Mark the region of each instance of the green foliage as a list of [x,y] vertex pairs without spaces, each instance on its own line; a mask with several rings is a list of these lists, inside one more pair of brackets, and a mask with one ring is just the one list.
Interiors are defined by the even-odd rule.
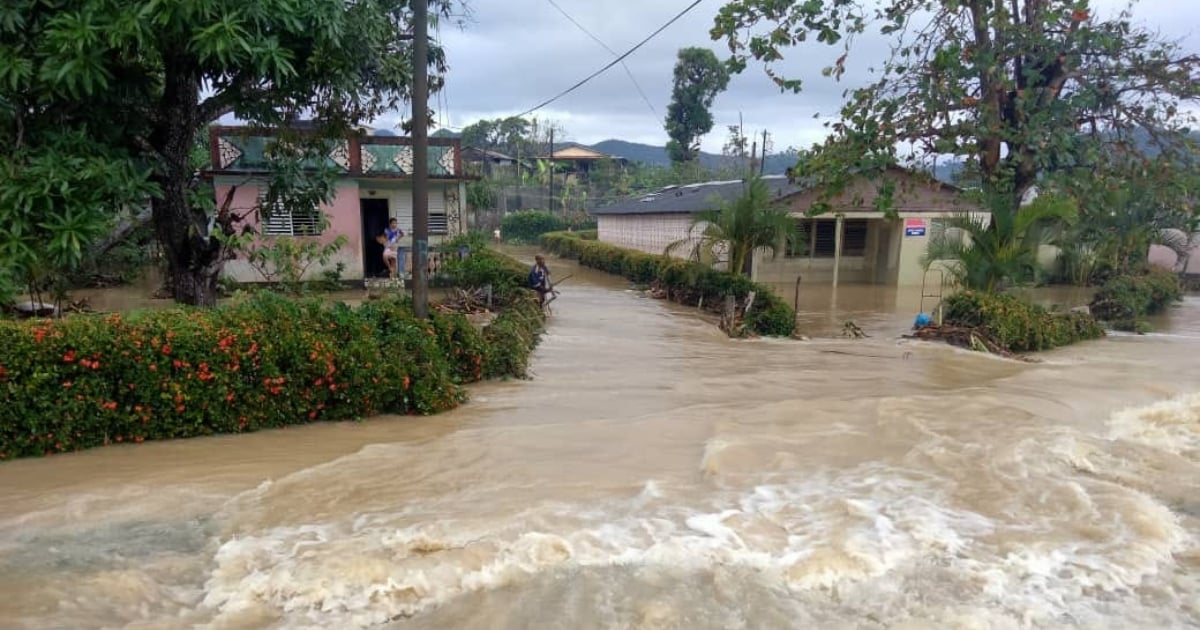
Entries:
[[499,194],[496,188],[490,180],[484,179],[470,182],[467,186],[467,202],[470,207],[479,210],[489,210],[497,207]]
[[994,292],[1013,285],[1032,281],[1038,273],[1037,251],[1039,246],[1050,241],[1056,233],[1075,222],[1078,213],[1074,201],[1068,198],[1047,194],[1040,196],[1029,205],[1018,210],[1004,196],[992,196],[990,216],[958,216],[945,219],[946,230],[932,236],[922,262],[927,269],[936,261],[951,261],[948,270],[959,285],[965,288]]
[[265,282],[275,285],[285,292],[296,294],[301,293],[306,274],[312,266],[327,267],[334,256],[348,243],[346,235],[339,235],[333,241],[325,243],[315,240],[282,236],[274,237],[264,237],[249,243],[241,251],[250,265],[258,272]]
[[499,152],[514,157],[523,151],[527,154],[533,145],[530,136],[533,130],[533,125],[525,119],[514,117],[499,119],[486,119],[480,120],[464,128],[460,137],[463,146]]
[[768,187],[760,177],[754,177],[748,181],[745,192],[732,202],[720,202],[717,209],[699,212],[694,215],[689,236],[669,245],[664,253],[670,254],[684,247],[692,247],[691,256],[698,260],[709,261],[716,260],[718,249],[728,248],[728,271],[739,275],[745,271],[747,263],[755,250],[761,248],[770,251],[773,257],[786,242],[799,238],[796,221],[789,216],[787,211],[773,206]]
[[1139,273],[1152,244],[1167,247],[1182,260],[1188,256],[1194,244],[1193,236],[1200,228],[1200,220],[1194,205],[1195,191],[1200,184],[1200,173],[1194,169],[1180,168],[1162,159],[1147,163],[1124,180],[1106,185],[1079,186],[1071,192],[1083,201],[1081,221],[1058,239],[1062,279],[1081,286],[1100,284],[1115,276]]
[[1181,301],[1183,297],[1183,289],[1179,276],[1168,270],[1157,268],[1148,268],[1134,274],[1119,275],[1107,281],[1094,297],[1090,307],[1093,314],[1100,319],[1109,322],[1116,328],[1124,330],[1141,331],[1144,327],[1143,317],[1163,313],[1171,304]]
[[117,210],[141,205],[154,190],[147,182],[146,173],[133,167],[123,152],[106,147],[79,133],[59,132],[48,134],[43,146],[18,148],[0,157],[0,267],[6,269],[11,281],[18,283],[36,295],[43,291],[58,293],[89,258],[89,249],[110,225]]
[[[247,124],[277,126],[304,116],[319,121],[319,135],[334,137],[393,110],[409,99],[412,70],[409,0],[346,2],[339,0],[207,0],[200,2],[81,0],[43,1],[19,0],[0,7],[0,146],[5,146],[4,171],[27,172],[39,185],[13,186],[0,175],[0,186],[23,198],[0,201],[0,211],[11,209],[49,211],[42,220],[54,233],[39,242],[70,259],[101,231],[96,213],[111,214],[151,197],[158,237],[163,243],[177,300],[206,306],[215,303],[215,285],[227,253],[213,233],[231,234],[234,220],[214,208],[191,160],[201,144],[197,140],[208,125],[232,113]],[[445,71],[444,53],[434,44],[428,60],[436,71]],[[433,13],[448,16],[453,0],[433,0]],[[46,267],[20,259],[37,276]],[[436,72],[430,83],[436,91],[443,82]]]
[[523,376],[541,321],[537,305],[529,298],[502,314],[490,328],[480,332],[463,317],[434,315],[429,322],[416,319],[407,302],[378,301],[356,308],[314,300],[293,301],[271,293],[259,293],[232,305],[208,310],[147,311],[127,316],[78,316],[56,321],[0,321],[0,460],[82,449],[105,444],[244,432],[316,421],[355,419],[381,413],[434,413],[457,406],[465,397],[461,384],[487,377]]
[[873,29],[890,41],[892,53],[879,67],[874,59],[864,59],[876,77],[865,87],[846,91],[846,101],[827,141],[815,148],[807,174],[816,187],[835,186],[850,173],[864,174],[897,160],[896,146],[913,146],[915,162],[948,155],[963,158],[968,172],[985,190],[1008,195],[1014,205],[1035,182],[1095,185],[1123,179],[1155,152],[1177,159],[1193,153],[1195,144],[1183,131],[1196,125],[1195,106],[1200,99],[1200,58],[1135,21],[1129,10],[1100,16],[1078,0],[1029,0],[1015,4],[978,0],[882,0],[876,3],[794,0],[728,0],[717,16],[710,35],[729,44],[732,70],[743,71],[751,57],[764,63],[769,78],[784,90],[801,91],[802,82],[777,72],[787,49],[814,41],[833,47],[824,74],[838,80],[854,62],[852,44],[863,33]]
[[511,213],[505,216],[502,221],[501,232],[504,239],[509,242],[518,243],[535,243],[542,234],[563,230],[568,227],[568,222],[560,215],[545,211],[530,210]]
[[539,341],[539,334],[543,327],[544,316],[541,307],[531,291],[524,289],[510,292],[506,305],[497,318],[482,331],[488,351],[484,357],[482,374],[484,378],[522,377],[526,374],[532,351]]
[[795,311],[768,288],[750,281],[747,277],[717,271],[703,265],[626,249],[602,242],[582,239],[575,233],[558,232],[545,234],[540,238],[543,249],[563,257],[578,260],[581,265],[618,275],[640,284],[659,283],[671,299],[684,304],[703,304],[710,309],[722,308],[726,296],[731,295],[740,302],[752,291],[756,294],[754,305],[745,320],[746,329],[756,334],[768,336],[790,336],[794,329]]
[[1010,352],[1026,352],[1046,350],[1104,336],[1105,330],[1092,316],[1085,313],[1051,313],[1039,306],[1031,304],[1011,295],[967,290],[950,296],[945,300],[944,323],[951,326],[980,329]]
[[465,259],[451,258],[445,265],[444,270],[451,286],[463,288],[476,288],[492,286],[495,297],[502,303],[518,301],[518,294],[529,294],[526,285],[528,269],[516,260],[487,248],[483,236],[478,233],[460,236],[446,244],[447,251],[456,251],[461,246],[469,247],[469,254]]
[[668,107],[665,126],[668,135],[671,139],[667,146],[672,162],[678,163],[695,161],[699,153],[701,137],[712,130],[713,120],[710,109],[716,96],[727,88],[730,76],[728,70],[708,48],[689,47],[680,49],[675,67],[671,102]]
[[594,229],[584,229],[575,231],[575,235],[579,238],[583,240],[590,240],[594,241],[598,239],[598,230]]

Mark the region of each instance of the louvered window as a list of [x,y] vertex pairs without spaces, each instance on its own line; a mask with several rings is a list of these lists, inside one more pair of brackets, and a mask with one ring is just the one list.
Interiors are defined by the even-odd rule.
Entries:
[[[836,219],[798,219],[798,236],[788,240],[787,257],[808,257],[811,247],[811,255],[816,258],[831,258],[835,256],[836,244]],[[849,257],[860,257],[865,254],[868,229],[868,221],[864,219],[845,219],[843,225],[842,255]]]
[[262,210],[263,232],[264,236],[316,236],[322,233],[324,226],[324,221],[321,210],[317,207],[310,209],[288,209],[277,203],[274,207],[268,209],[265,191],[260,191],[257,202]]

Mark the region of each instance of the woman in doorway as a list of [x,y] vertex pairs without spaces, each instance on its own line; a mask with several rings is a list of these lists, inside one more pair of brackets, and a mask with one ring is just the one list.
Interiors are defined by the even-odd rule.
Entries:
[[395,279],[398,274],[398,254],[400,239],[404,236],[404,232],[398,227],[398,222],[396,218],[392,218],[384,232],[378,239],[380,243],[384,246],[383,257],[385,263],[389,271],[389,277]]

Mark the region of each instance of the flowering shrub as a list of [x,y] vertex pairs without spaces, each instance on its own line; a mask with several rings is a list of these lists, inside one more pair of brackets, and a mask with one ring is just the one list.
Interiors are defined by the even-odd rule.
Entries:
[[[81,449],[105,444],[242,432],[321,420],[348,420],[380,413],[428,414],[452,408],[465,398],[460,384],[494,376],[523,376],[527,357],[542,320],[528,320],[522,307],[498,317],[496,331],[480,332],[461,316],[433,316],[430,321],[417,320],[406,302],[373,302],[357,308],[314,300],[294,301],[269,293],[258,293],[236,304],[215,309],[151,311],[128,315],[78,316],[56,321],[0,321],[0,460]],[[512,326],[520,327],[526,347],[515,362],[506,354],[515,352],[510,340]]]

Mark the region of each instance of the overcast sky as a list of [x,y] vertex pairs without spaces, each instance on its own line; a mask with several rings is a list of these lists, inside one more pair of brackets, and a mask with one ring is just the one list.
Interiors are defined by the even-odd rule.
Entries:
[[[431,102],[444,125],[459,128],[477,120],[517,114],[554,95],[611,61],[613,56],[566,19],[546,0],[470,0],[472,18],[462,27],[442,25],[438,34],[446,47],[450,68],[446,92]],[[663,146],[667,139],[663,127],[676,51],[685,46],[708,46],[723,58],[726,50],[721,42],[713,42],[707,33],[723,0],[706,0],[625,61],[648,98],[650,106],[642,99],[627,73],[620,65],[536,114],[559,122],[566,128],[570,140],[588,143],[614,138]],[[754,62],[714,102],[715,130],[704,139],[704,150],[720,152],[727,125],[736,124],[741,112],[747,131],[770,130],[776,151],[791,146],[806,147],[826,135],[816,115],[836,114],[843,90],[866,78],[864,67],[883,60],[887,42],[876,37],[862,37],[851,52],[849,76],[840,83],[821,77],[819,71],[841,53],[838,49],[814,43],[790,51],[783,67],[806,81],[803,94],[781,94]],[[623,53],[689,4],[690,0],[556,0],[557,4],[611,48]],[[1135,19],[1173,38],[1182,38],[1190,50],[1200,49],[1200,3],[1193,0],[1142,0],[1134,9]],[[1093,0],[1096,11],[1109,14],[1125,4],[1124,0]]]

